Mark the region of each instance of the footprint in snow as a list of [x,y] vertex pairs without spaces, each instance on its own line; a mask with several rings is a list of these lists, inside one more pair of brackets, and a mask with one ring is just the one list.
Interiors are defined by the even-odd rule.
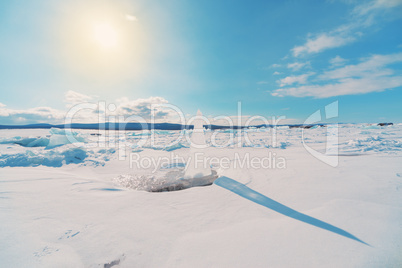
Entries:
[[33,255],[38,258],[45,257],[43,256],[49,255],[55,252],[59,251],[59,249],[53,248],[46,246],[40,251],[34,252]]
[[67,230],[59,239],[59,240],[63,239],[67,239],[72,238],[79,234],[80,233],[79,231]]

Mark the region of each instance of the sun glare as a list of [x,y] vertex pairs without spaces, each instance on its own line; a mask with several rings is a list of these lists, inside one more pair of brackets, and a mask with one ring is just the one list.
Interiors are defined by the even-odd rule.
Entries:
[[95,43],[97,43],[101,48],[108,49],[116,47],[118,43],[118,35],[116,29],[110,24],[106,22],[98,22],[100,23],[95,23],[93,26],[93,36]]
[[[91,81],[96,81],[119,82],[126,78],[139,77],[145,69],[146,63],[145,58],[149,56],[147,42],[145,26],[139,22],[135,16],[126,14],[133,14],[130,7],[121,6],[117,4],[118,1],[100,1],[79,1],[76,6],[71,6],[66,3],[66,8],[71,8],[66,13],[66,17],[60,18],[60,24],[54,26],[54,32],[59,36],[58,43],[60,50],[58,55],[61,55],[63,59],[60,63],[63,67],[67,67],[71,71]],[[98,2],[110,3],[103,6],[98,4]]]

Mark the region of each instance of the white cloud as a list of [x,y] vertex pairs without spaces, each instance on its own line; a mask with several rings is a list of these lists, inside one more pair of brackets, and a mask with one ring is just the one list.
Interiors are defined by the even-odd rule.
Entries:
[[297,71],[303,68],[304,67],[309,66],[310,64],[310,62],[296,62],[292,63],[289,63],[287,66],[287,68],[294,70],[292,71]]
[[81,103],[87,102],[93,99],[93,97],[80,93],[70,90],[66,92],[64,96],[64,101],[66,104],[66,105],[68,108],[74,105]]
[[272,74],[274,75],[278,75],[283,74],[281,73],[277,71],[276,71]]
[[308,77],[314,74],[315,73],[309,73],[305,74],[297,76],[289,76],[284,78],[277,81],[280,85],[280,87],[281,87],[294,84],[296,83],[300,84],[304,84],[308,82],[307,81]]
[[318,53],[328,49],[344,46],[355,41],[365,33],[361,32],[375,23],[377,18],[381,15],[383,15],[386,10],[391,10],[402,4],[402,0],[374,0],[356,6],[349,16],[350,18],[350,22],[340,26],[331,31],[317,34],[311,35],[303,45],[296,46],[291,50],[294,57],[298,57],[307,54]]
[[387,77],[377,77],[375,78],[371,77],[351,78],[340,80],[338,83],[322,85],[313,85],[289,88],[283,89],[279,89],[275,90],[271,95],[281,97],[287,96],[302,97],[307,97],[309,96],[319,98],[325,98],[343,95],[348,95],[363,94],[371,92],[380,92],[385,90],[394,88],[402,86],[402,77],[395,77],[397,76],[391,78]]
[[[82,109],[75,113],[73,119],[73,123],[98,123],[100,115],[106,115],[106,121],[109,121],[109,116],[116,118],[123,115],[126,118],[133,115],[141,117],[145,121],[149,122],[151,118],[151,113],[154,112],[154,116],[155,122],[177,122],[178,118],[178,114],[172,109],[168,107],[162,107],[163,105],[168,106],[170,105],[168,101],[161,97],[151,97],[144,99],[129,99],[125,97],[117,100],[112,106],[108,106],[112,103],[106,103],[108,108],[105,113],[98,108],[96,109]],[[60,110],[48,107],[39,107],[22,110],[6,108],[6,105],[0,103],[0,124],[25,124],[42,123],[59,124],[64,123],[64,119],[68,111]],[[87,102],[91,100],[93,103],[97,103],[93,97],[73,91],[67,91],[63,102],[67,102],[67,109],[70,109],[73,105]],[[108,110],[114,105],[115,109]]]
[[165,106],[169,106],[169,102],[165,99],[161,97],[150,97],[146,99],[139,99],[131,100],[125,97],[120,99],[116,100],[116,104],[117,108],[114,114],[118,115],[129,116],[134,115],[142,117],[146,121],[150,120],[153,112],[155,117],[154,117],[156,121],[167,121],[171,122],[173,121],[177,121],[178,114],[171,109]]
[[[180,123],[178,113],[171,108],[173,106],[167,100],[162,97],[154,97],[135,99],[131,99],[124,97],[116,100],[114,103],[106,103],[106,114],[99,110],[83,109],[73,116],[73,123],[98,123],[99,116],[106,116],[106,121],[109,122],[111,118],[118,120],[118,116],[123,116],[125,119],[133,115],[144,118],[138,122],[149,122],[154,108],[155,122]],[[22,110],[12,109],[6,108],[6,105],[0,103],[0,124],[7,125],[17,125],[41,123],[56,124],[63,124],[67,111],[60,110],[48,107],[39,107]],[[76,92],[67,92],[65,95],[69,97],[65,100],[72,102],[77,102],[90,97]],[[228,116],[235,125],[240,124],[244,125],[252,116],[248,115],[244,115],[238,123],[238,116]],[[213,120],[212,116],[207,117],[212,124],[230,125],[227,121],[221,119]],[[257,118],[250,123],[253,125],[262,124],[266,123],[261,118]],[[288,123],[293,123],[298,122],[294,119],[289,118],[280,121],[281,124]],[[272,117],[268,117],[267,120],[272,120]],[[112,105],[116,109],[110,109]]]
[[4,108],[6,106],[2,106],[0,109],[0,120],[1,124],[11,124],[9,125],[18,124],[23,124],[40,123],[38,122],[45,123],[57,123],[61,121],[64,116],[64,112],[59,110],[48,107],[39,107],[23,110]]
[[269,67],[274,68],[278,68],[282,66],[279,64],[273,64]]
[[348,60],[344,59],[338,55],[337,56],[331,59],[330,59],[329,63],[331,64],[331,67],[336,67],[344,65],[347,61]]
[[368,75],[373,76],[381,76],[392,75],[393,71],[390,69],[383,68],[387,65],[398,62],[402,62],[402,53],[396,53],[398,54],[384,55],[373,55],[367,59],[360,63],[355,65],[349,65],[333,70],[324,72],[319,78],[323,80],[328,79],[340,79],[354,77],[360,77]]
[[323,33],[313,38],[309,38],[305,44],[301,46],[297,46],[292,49],[293,54],[296,58],[303,54],[317,53],[330,48],[340,47],[355,40],[355,38],[351,36],[345,36]]
[[374,55],[355,65],[349,65],[325,72],[318,76],[315,80],[318,84],[304,85],[297,87],[275,89],[271,94],[275,96],[281,97],[285,96],[304,97],[310,96],[318,98],[324,98],[343,95],[363,94],[373,92],[380,92],[389,89],[397,88],[402,86],[402,76],[394,73],[395,71],[385,66],[402,61],[402,53],[387,55]]
[[353,13],[362,16],[366,15],[371,12],[383,9],[387,9],[394,8],[400,5],[402,5],[402,0],[373,0],[375,1],[370,1],[357,6],[354,8]]

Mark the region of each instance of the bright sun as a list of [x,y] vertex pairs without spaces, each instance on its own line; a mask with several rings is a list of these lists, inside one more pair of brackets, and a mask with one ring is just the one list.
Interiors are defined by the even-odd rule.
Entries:
[[116,47],[118,43],[118,34],[116,30],[110,23],[104,22],[99,22],[94,24],[92,29],[94,41],[102,48],[106,49],[110,49]]
[[68,67],[73,72],[89,79],[95,83],[99,81],[106,81],[110,82],[119,81],[123,78],[139,77],[145,69],[144,67],[147,63],[146,58],[149,54],[147,48],[147,40],[144,26],[132,15],[128,15],[127,11],[132,9],[129,5],[125,6],[116,3],[126,1],[75,1],[77,5],[72,5],[65,17],[60,19],[60,27],[56,25],[52,28],[59,37],[57,43],[60,49],[59,53],[63,59],[62,64]]

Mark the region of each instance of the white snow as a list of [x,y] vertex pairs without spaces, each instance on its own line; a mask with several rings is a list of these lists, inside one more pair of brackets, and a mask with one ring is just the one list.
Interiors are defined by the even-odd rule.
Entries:
[[197,154],[205,154],[206,145],[205,136],[204,132],[202,114],[200,110],[198,110],[197,115],[194,121],[194,127],[193,132],[191,136],[190,149],[190,158],[187,164],[187,167],[184,175],[184,179],[188,180],[192,180],[212,175],[212,171],[210,166],[197,165]]
[[[303,129],[294,128],[279,128],[274,139],[272,129],[222,130],[205,132],[207,145],[218,142],[204,151],[208,158],[230,159],[227,165],[219,165],[215,162],[208,163],[219,176],[226,176],[271,199],[298,212],[337,227],[360,239],[363,243],[290,217],[254,202],[218,185],[195,187],[180,191],[153,193],[145,191],[151,186],[174,181],[182,176],[191,152],[189,141],[185,137],[175,144],[180,131],[153,131],[144,136],[132,131],[111,133],[106,131],[102,138],[126,145],[126,160],[120,160],[119,148],[96,144],[98,130],[74,130],[75,136],[83,139],[73,144],[60,141],[57,147],[49,148],[45,141],[57,135],[65,136],[57,130],[0,130],[0,267],[102,267],[106,264],[113,267],[402,267],[402,125],[375,128],[352,124],[339,126],[339,166],[331,167],[312,156],[303,147],[301,137]],[[326,152],[326,127],[304,130],[305,144],[320,152]],[[247,156],[271,161],[271,168],[240,167],[236,159]],[[140,159],[163,159],[146,167],[137,168],[135,160]],[[250,139],[238,141],[245,147],[237,148],[238,138],[246,136]],[[286,160],[285,166],[277,166],[281,158]],[[153,141],[142,139],[154,136]],[[234,143],[229,139],[234,134]]]

